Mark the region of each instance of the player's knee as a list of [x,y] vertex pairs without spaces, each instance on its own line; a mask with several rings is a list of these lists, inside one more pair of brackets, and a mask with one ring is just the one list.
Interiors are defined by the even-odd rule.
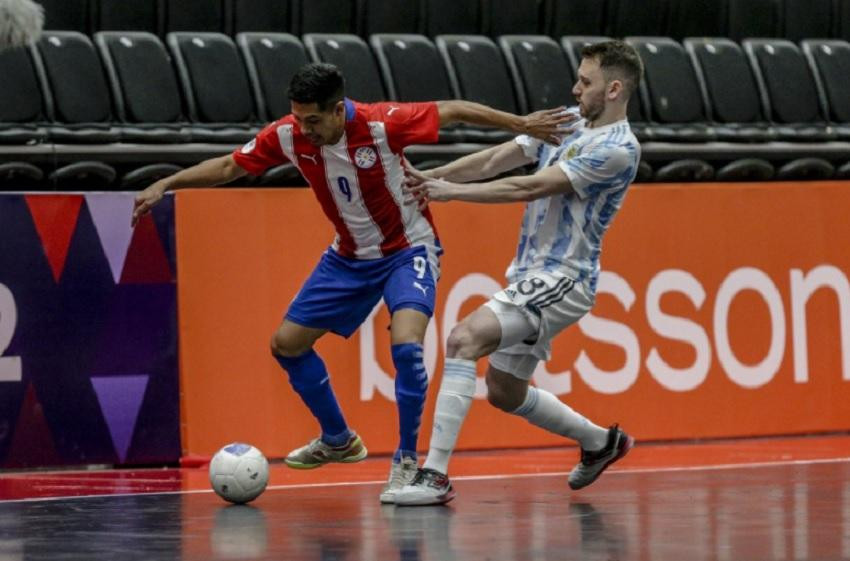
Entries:
[[451,358],[457,358],[471,360],[476,360],[482,356],[480,353],[480,346],[477,342],[476,333],[465,323],[461,323],[453,328],[447,340],[447,356]]
[[270,342],[271,352],[274,356],[287,357],[296,357],[302,355],[310,350],[310,346],[306,346],[302,343],[288,336],[279,329],[273,335]]
[[487,376],[487,399],[490,404],[497,408],[506,412],[511,412],[516,410],[524,401],[524,396],[518,395],[514,389],[500,384]]

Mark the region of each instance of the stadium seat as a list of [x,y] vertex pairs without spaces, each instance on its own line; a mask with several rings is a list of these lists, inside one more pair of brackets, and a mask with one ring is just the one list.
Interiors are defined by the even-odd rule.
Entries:
[[605,0],[547,0],[544,5],[543,23],[546,28],[545,32],[557,40],[564,36],[578,36],[583,35],[600,36],[604,34],[605,24]]
[[177,66],[178,75],[190,119],[193,123],[191,133],[194,140],[204,142],[241,143],[249,141],[258,131],[253,100],[246,70],[236,46],[229,37],[216,33],[170,33],[167,37],[167,42]]
[[728,163],[724,165],[716,171],[715,178],[718,181],[751,182],[770,181],[775,175],[775,168],[771,163],[759,158],[741,158]]
[[160,0],[163,11],[164,33],[177,32],[214,32],[225,33],[230,32],[226,23],[225,5],[223,0]]
[[39,143],[46,139],[47,133],[43,126],[38,125],[46,120],[41,89],[32,57],[32,48],[7,49],[0,51],[0,73],[6,85],[0,89],[0,144],[22,145]]
[[[260,116],[267,121],[274,121],[290,113],[291,107],[287,92],[291,78],[299,68],[308,62],[305,48],[298,38],[290,34],[266,33],[240,33],[237,37],[237,43],[245,59],[249,77]],[[258,182],[262,184],[272,184],[279,185],[288,184],[301,177],[296,167],[289,162],[266,171]]]
[[38,167],[30,163],[13,161],[0,163],[0,187],[8,187],[16,189],[38,185],[44,177],[43,171]]
[[421,32],[422,0],[406,0],[402,2],[388,2],[384,0],[358,0],[358,33],[363,37],[368,37],[377,34],[416,34]]
[[[640,142],[652,139],[653,130],[647,122],[645,109],[643,108],[639,89],[636,89],[631,96],[628,108],[628,117],[631,129]],[[561,44],[570,62],[573,71],[576,73],[581,62],[581,51],[587,45],[603,41],[609,40],[609,37],[601,36],[570,36],[561,38]]]
[[836,37],[841,38],[847,41],[850,41],[850,0],[836,0],[835,7],[835,20],[834,29]]
[[637,36],[663,36],[667,30],[668,15],[670,8],[670,0],[608,0],[606,7],[606,22],[604,34],[614,37]]
[[183,113],[179,87],[167,50],[157,36],[147,32],[132,32],[116,31],[95,33],[95,40],[106,68],[118,121],[125,124],[121,128],[122,141],[133,142],[177,143],[190,141],[187,119]]
[[[496,44],[486,36],[444,35],[437,38],[436,43],[447,67],[455,96],[459,98],[484,104],[511,113],[520,113],[520,108],[504,58]],[[480,142],[500,142],[513,138],[513,134],[505,131],[486,129],[480,131]]]
[[483,16],[483,27],[486,33],[495,38],[504,35],[535,35],[541,33],[542,0],[489,0],[483,4],[485,10]]
[[825,108],[824,113],[840,138],[846,140],[850,139],[850,75],[850,43],[839,40],[806,40],[801,43],[803,51],[814,73],[820,96]]
[[715,172],[713,167],[709,164],[701,159],[688,158],[674,160],[664,165],[655,172],[654,179],[660,182],[685,182],[683,183],[710,181],[715,178]]
[[366,102],[375,102],[384,100],[388,97],[382,83],[376,60],[366,42],[358,36],[349,34],[306,34],[303,39],[308,52],[313,60],[331,63],[339,67],[343,73],[346,83],[346,95],[357,101]]
[[775,125],[781,137],[801,141],[827,141],[835,138],[836,134],[826,123],[822,112],[814,77],[801,50],[788,40],[750,39],[743,42],[743,46],[755,71],[761,94],[763,111]]
[[833,0],[783,0],[783,37],[796,43],[804,39],[832,38],[834,26],[833,18],[834,6]]
[[644,79],[641,85],[641,94],[649,108],[650,122],[659,124],[653,126],[653,137],[660,140],[694,142],[706,142],[717,138],[708,123],[698,81],[689,57],[683,47],[672,39],[660,37],[630,37],[625,40],[637,49],[641,56],[645,69]]
[[232,0],[232,33],[236,35],[243,32],[274,32],[281,33],[288,32],[292,29],[293,21],[292,4],[287,0]]
[[298,38],[290,34],[268,33],[239,33],[237,37],[237,43],[245,59],[249,77],[260,117],[267,121],[275,120],[289,113],[291,109],[287,91],[291,78],[308,60],[304,46]]
[[824,159],[815,157],[806,157],[793,160],[785,164],[778,169],[776,175],[776,180],[787,181],[799,181],[822,180],[831,179],[835,174],[835,169],[833,165]]
[[42,86],[48,101],[48,117],[52,124],[47,127],[50,140],[61,143],[106,143],[119,141],[119,131],[112,127],[111,100],[102,65],[93,44],[87,36],[75,31],[46,31],[38,44],[38,51],[44,71],[44,82]]
[[[408,102],[452,99],[454,97],[445,65],[435,45],[426,36],[411,34],[378,34],[371,36],[370,41],[377,58],[387,91],[389,99]],[[440,131],[440,141],[444,143],[464,141],[463,130],[459,127],[450,127]]]
[[719,140],[742,142],[766,142],[777,138],[777,133],[767,121],[761,104],[759,91],[753,71],[744,53],[738,44],[728,39],[718,38],[690,38],[685,40],[684,45],[690,56],[700,82],[708,114],[714,124],[715,133]]
[[93,31],[143,31],[159,35],[161,28],[160,13],[157,0],[136,0],[131,4],[114,0],[92,0],[93,24]]
[[724,37],[726,32],[728,17],[728,0],[671,0],[670,11],[670,21],[667,34],[679,42],[688,37]]
[[292,0],[294,20],[292,28],[292,33],[303,34],[317,33],[322,34],[352,34],[356,32],[356,16],[355,12],[357,5],[354,0]]
[[438,36],[451,34],[460,35],[473,35],[482,33],[483,19],[480,0],[424,0],[423,8],[424,30],[426,35],[433,38]]
[[120,187],[123,189],[141,189],[145,188],[156,181],[174,174],[184,169],[178,165],[163,163],[158,164],[148,164],[132,170],[124,174],[120,180]]
[[571,92],[575,82],[575,76],[564,52],[560,45],[548,36],[506,35],[499,38],[499,43],[509,67],[522,111],[528,112],[555,107],[562,105],[571,106],[576,102]]
[[37,0],[43,7],[45,16],[44,29],[48,30],[63,31],[76,31],[82,33],[89,33],[91,29],[90,14],[90,0]]
[[781,0],[729,0],[728,15],[728,24],[727,31],[730,38],[736,41],[740,41],[747,38],[774,38],[780,36],[781,22]]

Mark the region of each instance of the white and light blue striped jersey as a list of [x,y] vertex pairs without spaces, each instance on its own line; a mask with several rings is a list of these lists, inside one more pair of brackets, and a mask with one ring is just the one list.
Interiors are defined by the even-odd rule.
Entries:
[[640,159],[640,145],[632,133],[627,119],[596,128],[587,128],[585,119],[575,122],[572,134],[564,138],[557,147],[524,135],[515,139],[527,156],[536,159],[539,170],[556,164],[565,173],[573,188],[573,193],[555,195],[529,202],[526,208],[522,223],[517,253],[506,274],[509,282],[517,282],[533,271],[559,272],[579,281],[588,281],[590,289],[594,291],[600,268],[599,261],[602,237],[622,203],[628,187],[635,177]]

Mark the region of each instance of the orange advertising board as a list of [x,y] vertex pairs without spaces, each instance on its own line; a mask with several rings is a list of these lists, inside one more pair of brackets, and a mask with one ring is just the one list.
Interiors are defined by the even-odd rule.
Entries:
[[[850,219],[850,184],[813,183],[649,185],[633,187],[605,239],[596,306],[589,315],[555,339],[552,360],[538,368],[533,381],[601,425],[619,422],[640,440],[690,439],[850,430]],[[249,441],[274,458],[318,435],[318,426],[289,385],[285,375],[269,352],[269,341],[289,303],[333,237],[331,229],[309,190],[181,190],[176,197],[183,454],[210,454],[227,441]],[[503,284],[503,273],[515,249],[522,206],[449,203],[433,208],[445,252],[435,314],[426,339],[425,359],[432,381],[419,446],[427,448],[445,341],[452,327]],[[392,452],[398,441],[386,308],[380,305],[359,332],[347,341],[329,333],[318,345],[349,424],[360,433],[372,453]],[[459,449],[559,445],[563,441],[477,399],[461,432]],[[483,379],[477,397],[484,397]]]

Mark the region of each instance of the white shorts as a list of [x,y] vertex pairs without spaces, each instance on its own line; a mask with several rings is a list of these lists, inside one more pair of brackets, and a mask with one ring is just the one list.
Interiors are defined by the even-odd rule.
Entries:
[[525,380],[530,379],[539,361],[549,359],[551,355],[551,341],[557,334],[583,317],[594,305],[594,295],[590,294],[585,284],[560,274],[543,272],[532,272],[521,281],[512,284],[494,295],[485,305],[495,313],[501,325],[502,336],[499,348],[488,357],[493,367]]

